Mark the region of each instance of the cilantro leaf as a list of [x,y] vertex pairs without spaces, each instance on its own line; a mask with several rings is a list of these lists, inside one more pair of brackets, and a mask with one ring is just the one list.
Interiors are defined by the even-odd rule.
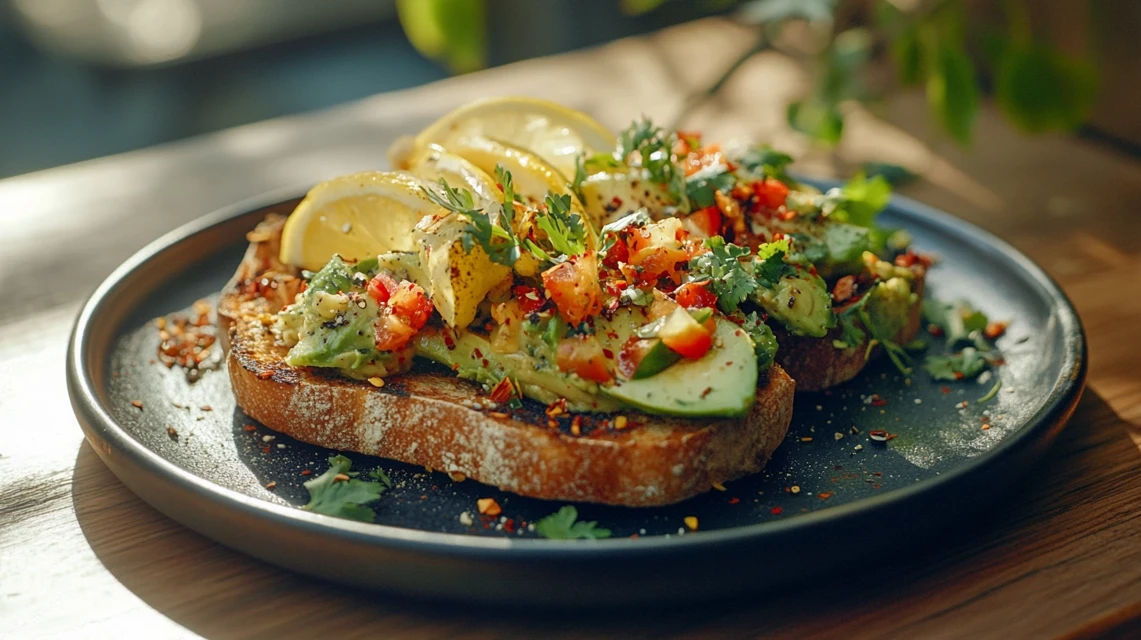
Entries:
[[787,166],[793,163],[793,157],[787,154],[773,149],[767,145],[752,147],[738,160],[738,164],[753,177],[771,177],[790,185],[797,183],[787,174]]
[[674,161],[673,148],[677,140],[677,134],[667,132],[663,129],[654,125],[648,118],[643,117],[642,121],[636,121],[619,135],[618,143],[613,155],[614,160],[624,165],[629,166],[632,155],[638,156],[638,165],[647,170],[649,180],[654,183],[664,185],[682,213],[688,213],[690,208],[684,171]]
[[719,190],[728,195],[736,183],[736,178],[734,174],[726,170],[723,165],[715,165],[705,169],[701,170],[686,178],[686,193],[694,208],[705,208],[716,205],[714,193]]
[[546,516],[535,523],[536,532],[542,537],[550,539],[599,539],[608,538],[612,535],[610,530],[597,527],[596,521],[584,522],[577,521],[578,516],[577,509],[571,505],[567,505],[560,508],[556,513]]
[[337,480],[338,476],[349,476],[352,463],[349,459],[341,455],[330,457],[330,468],[324,474],[303,483],[310,496],[310,501],[301,508],[316,513],[372,523],[375,515],[374,509],[362,505],[377,500],[386,487],[380,482],[371,482],[352,478]]
[[857,301],[837,313],[839,327],[841,328],[841,339],[833,341],[833,346],[839,349],[848,349],[857,347],[866,339],[867,335],[862,326],[859,316],[870,299],[870,295],[866,294]]
[[451,187],[442,177],[434,188],[421,188],[425,195],[438,206],[468,218],[469,223],[461,237],[461,243],[465,251],[470,253],[477,244],[485,251],[493,262],[511,267],[521,256],[520,244],[514,233],[512,226],[515,196],[511,174],[500,165],[496,165],[496,178],[504,192],[504,203],[482,209],[476,206],[473,194],[465,189]]
[[796,269],[785,261],[785,257],[790,248],[790,241],[785,238],[778,241],[763,244],[758,247],[754,269],[754,273],[759,285],[769,289],[775,287],[782,277],[796,275]]
[[829,200],[825,207],[826,213],[835,220],[869,228],[874,227],[874,221],[877,214],[889,204],[891,195],[891,186],[881,175],[868,179],[860,172],[841,188],[831,189],[826,195]]
[[926,358],[923,367],[935,380],[946,380],[951,381],[975,378],[990,366],[986,358],[975,347],[966,347],[961,352],[950,355],[931,355]]
[[835,223],[826,225],[823,235],[823,241],[827,248],[828,254],[828,261],[832,264],[846,264],[859,262],[864,252],[871,249],[870,232],[868,228],[845,223]]
[[968,302],[960,300],[950,303],[946,303],[931,299],[923,301],[922,312],[928,323],[936,325],[943,331],[948,347],[952,349],[964,342],[971,342],[971,334],[976,331],[984,331],[989,321],[986,315],[972,307]]
[[704,241],[710,251],[694,257],[689,262],[690,272],[694,280],[710,280],[710,289],[718,298],[718,305],[724,313],[732,313],[758,286],[758,282],[741,264],[740,259],[750,255],[750,249],[725,242],[721,236],[715,236]]

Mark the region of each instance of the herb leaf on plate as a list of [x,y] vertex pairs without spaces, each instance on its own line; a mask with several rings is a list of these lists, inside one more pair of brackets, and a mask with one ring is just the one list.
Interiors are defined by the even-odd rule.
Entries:
[[382,472],[377,473],[382,482],[372,482],[350,477],[352,462],[344,456],[338,455],[330,458],[330,468],[322,474],[303,484],[310,495],[310,501],[301,508],[316,513],[371,523],[376,511],[363,505],[377,500],[390,482]]
[[535,523],[536,532],[542,537],[550,539],[599,539],[608,538],[612,535],[610,530],[598,527],[596,521],[582,522],[577,520],[578,516],[577,509],[571,505],[565,505],[555,513],[545,517]]

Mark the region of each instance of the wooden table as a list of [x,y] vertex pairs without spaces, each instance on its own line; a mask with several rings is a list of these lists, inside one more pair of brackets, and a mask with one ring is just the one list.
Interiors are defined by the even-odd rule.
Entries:
[[68,405],[62,366],[67,336],[83,297],[122,260],[158,235],[215,208],[284,185],[306,185],[334,175],[383,165],[386,144],[457,104],[487,95],[526,92],[589,110],[614,128],[643,113],[666,121],[690,91],[750,44],[747,33],[714,19],[585,52],[524,63],[306,116],[260,123],[208,137],[0,181],[0,554],[0,637],[120,637],[128,631],[147,637],[532,637],[980,637],[1035,638],[1141,634],[1141,381],[1136,364],[1141,358],[1141,298],[1135,294],[1141,278],[1141,161],[1071,136],[1026,139],[1008,129],[990,108],[982,112],[973,149],[962,150],[928,137],[925,106],[918,95],[900,94],[879,113],[853,112],[844,144],[834,157],[811,151],[781,125],[784,101],[805,86],[801,68],[775,53],[752,59],[717,102],[698,112],[689,124],[715,138],[751,135],[808,156],[800,166],[813,173],[839,172],[864,159],[896,161],[925,171],[925,178],[903,192],[991,229],[1029,254],[1061,282],[1083,316],[1091,350],[1089,388],[1069,427],[1034,473],[999,507],[950,532],[931,551],[778,595],[663,611],[578,614],[507,611],[417,602],[314,582],[230,551],[161,516],[120,485],[86,444]]

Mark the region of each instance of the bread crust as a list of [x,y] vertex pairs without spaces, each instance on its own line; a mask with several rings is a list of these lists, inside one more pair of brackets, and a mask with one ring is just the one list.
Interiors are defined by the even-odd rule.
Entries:
[[[776,360],[796,382],[797,391],[820,391],[848,381],[857,376],[870,361],[880,355],[882,348],[878,345],[868,352],[869,337],[854,348],[836,349],[832,341],[842,339],[842,329],[838,327],[832,330],[823,338],[793,336],[779,326],[773,326],[779,347]],[[921,303],[924,293],[926,269],[922,264],[917,263],[909,268],[913,274],[912,287],[918,299],[909,309],[908,322],[892,337],[896,343],[903,345],[912,342],[918,335],[921,323]]]
[[269,219],[251,234],[252,244],[236,275],[223,292],[218,309],[220,331],[235,399],[247,414],[268,427],[302,441],[325,447],[389,458],[489,484],[514,493],[544,499],[645,507],[674,503],[706,491],[714,486],[761,470],[785,436],[791,421],[795,383],[779,365],[761,374],[753,410],[743,419],[691,420],[625,412],[628,427],[615,430],[613,416],[585,415],[579,420],[578,435],[573,434],[571,416],[561,416],[553,427],[539,404],[528,401],[522,409],[503,414],[490,404],[479,387],[434,367],[418,364],[411,372],[387,379],[381,388],[315,369],[291,367],[283,361],[288,349],[275,342],[269,325],[283,302],[270,286],[269,296],[252,293],[250,282],[292,275],[276,258],[281,219]]

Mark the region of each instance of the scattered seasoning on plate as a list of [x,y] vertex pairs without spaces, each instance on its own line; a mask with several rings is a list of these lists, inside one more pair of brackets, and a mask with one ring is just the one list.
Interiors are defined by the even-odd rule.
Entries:
[[166,431],[171,440],[177,442],[179,439],[179,435],[177,431],[174,427],[167,425],[166,427]]
[[713,482],[711,486],[715,490],[724,492],[726,489],[722,483],[718,482]]
[[835,491],[826,491],[818,494],[817,497],[821,500],[825,501],[829,499],[835,495]]
[[[694,516],[685,516],[683,520],[687,528],[693,531],[697,530],[699,525],[698,518]],[[680,529],[678,533],[681,533]]]
[[142,410],[143,408],[143,402],[140,400],[131,400],[131,405],[138,409]]
[[256,426],[251,424],[248,424],[243,426],[243,430],[247,432],[252,432],[256,431],[257,427]]
[[212,406],[208,405],[202,405],[199,407],[201,411],[205,411],[208,412],[213,410]]
[[301,471],[301,475],[306,476],[307,476],[311,475],[312,471],[309,469],[304,469]]
[[803,437],[799,438],[800,442],[804,443],[811,442],[813,441],[813,437],[809,436],[805,437]]
[[778,506],[771,508],[770,513],[773,515],[781,515],[783,511],[782,507]]
[[733,505],[740,503],[740,499],[736,497],[732,497],[728,502],[728,504]]
[[469,527],[473,525],[473,519],[471,515],[468,511],[463,511],[459,515],[458,519],[461,525]]
[[872,441],[877,442],[885,442],[889,439],[889,435],[887,431],[878,429],[876,430],[871,430],[869,433],[869,437]]
[[477,506],[480,514],[494,517],[498,516],[502,513],[502,509],[495,499],[491,498],[482,498],[477,500]]
[[265,485],[265,488],[271,490],[275,489],[277,485],[276,481],[271,481]]
[[834,440],[838,441],[844,438],[844,434],[841,432],[835,432],[834,435]]
[[795,495],[800,493],[801,489],[799,485],[794,485],[789,488],[789,492]]

